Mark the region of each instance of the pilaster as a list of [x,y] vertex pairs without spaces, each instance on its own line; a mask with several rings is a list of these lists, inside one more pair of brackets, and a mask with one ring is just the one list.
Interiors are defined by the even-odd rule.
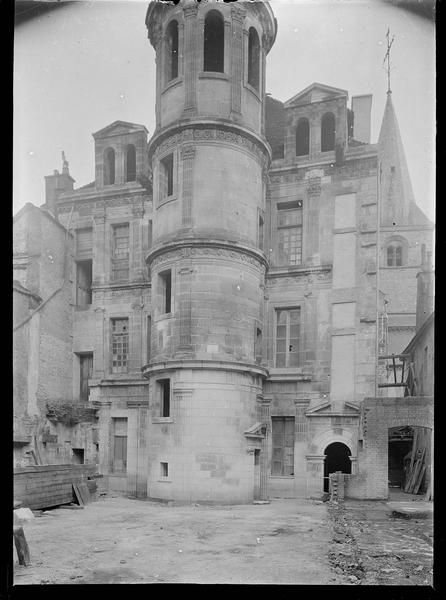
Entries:
[[184,29],[184,48],[185,68],[184,70],[185,100],[183,116],[187,117],[194,116],[197,112],[196,86],[197,84],[197,66],[196,37],[196,29],[202,22],[197,20],[198,4],[193,5],[188,5],[184,7],[185,26]]

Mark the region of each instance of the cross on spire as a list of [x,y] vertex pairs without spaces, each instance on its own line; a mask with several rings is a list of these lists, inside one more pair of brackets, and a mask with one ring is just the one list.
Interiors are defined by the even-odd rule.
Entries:
[[[387,42],[387,49],[383,62],[383,66],[387,71],[387,75],[388,85],[387,94],[391,94],[390,83],[390,74],[391,70],[390,55],[390,50],[395,38],[393,34],[391,41],[390,38],[390,31],[389,27],[386,34]],[[385,68],[384,65],[387,60],[387,65]]]

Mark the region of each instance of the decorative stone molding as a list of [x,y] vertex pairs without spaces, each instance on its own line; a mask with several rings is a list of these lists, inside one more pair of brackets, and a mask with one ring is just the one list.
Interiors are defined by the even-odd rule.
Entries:
[[169,136],[164,139],[157,145],[157,140],[151,143],[150,153],[157,157],[167,152],[170,148],[178,146],[185,142],[193,140],[200,141],[212,141],[230,143],[240,147],[256,155],[262,165],[265,161],[269,161],[269,150],[261,140],[249,135],[241,130],[232,126],[216,125],[207,125],[200,127],[197,126],[185,127],[180,131]]
[[183,146],[180,151],[180,156],[182,160],[190,159],[194,158],[196,153],[196,149],[194,145],[189,144],[184,146]]
[[205,258],[218,257],[251,265],[265,272],[267,266],[264,257],[260,254],[255,253],[253,250],[231,246],[225,247],[221,242],[211,242],[207,246],[193,246],[192,244],[173,249],[166,249],[160,248],[155,252],[148,256],[146,260],[148,265],[152,268],[156,267],[160,264],[170,261],[175,261],[182,258],[205,257]]

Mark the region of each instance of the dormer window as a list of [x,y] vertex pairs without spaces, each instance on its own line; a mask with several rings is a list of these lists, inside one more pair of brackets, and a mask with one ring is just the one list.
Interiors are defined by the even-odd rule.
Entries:
[[168,82],[178,77],[178,23],[175,19],[169,23],[166,32],[166,81]]
[[125,158],[125,170],[126,182],[136,181],[136,151],[135,146],[131,144],[131,145],[127,146]]
[[304,156],[309,154],[309,121],[305,118],[300,118],[296,130],[296,156]]
[[217,72],[224,73],[224,24],[222,16],[219,11],[212,10],[207,13],[204,26],[204,71]]
[[107,148],[104,153],[104,185],[111,185],[115,183],[115,152],[113,148]]
[[321,152],[332,151],[335,149],[335,117],[333,113],[327,113],[322,117],[321,124]]
[[254,27],[249,28],[248,47],[248,84],[250,85],[258,91],[260,86],[260,45],[258,33]]

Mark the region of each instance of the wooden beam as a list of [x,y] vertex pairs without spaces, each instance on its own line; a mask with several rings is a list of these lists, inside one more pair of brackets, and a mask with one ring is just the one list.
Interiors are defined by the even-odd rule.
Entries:
[[14,527],[13,532],[14,540],[19,562],[20,565],[29,566],[31,563],[29,548],[24,534],[23,527]]

